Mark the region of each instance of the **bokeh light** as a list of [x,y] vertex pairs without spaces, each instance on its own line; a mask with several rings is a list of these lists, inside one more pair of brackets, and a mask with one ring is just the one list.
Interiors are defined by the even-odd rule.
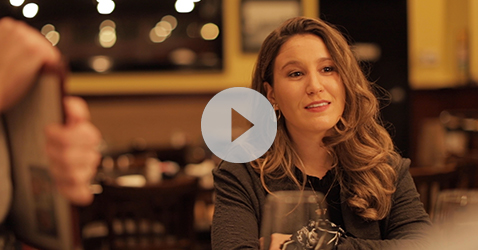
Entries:
[[219,34],[219,29],[217,25],[212,23],[208,23],[202,26],[200,33],[201,33],[201,37],[205,40],[213,40],[217,38]]
[[98,37],[100,45],[105,48],[111,48],[115,44],[117,40],[116,31],[116,25],[114,21],[108,19],[101,22],[101,23],[99,27],[99,35]]
[[50,24],[48,24],[44,25],[41,29],[41,32],[45,37],[49,32],[54,31],[55,31],[55,29],[54,25]]
[[161,43],[165,41],[167,36],[163,35],[163,33],[166,34],[166,32],[163,28],[159,27],[154,27],[149,33],[149,39],[151,39],[151,42],[156,43]]
[[116,27],[116,25],[114,21],[107,19],[108,20],[104,20],[100,25],[99,28],[100,30],[105,27],[108,26],[113,28],[114,30]]
[[23,13],[24,17],[28,18],[32,18],[36,16],[38,12],[39,8],[37,4],[33,3],[27,3],[23,8]]
[[51,24],[45,24],[41,29],[41,33],[45,36],[48,41],[50,41],[53,46],[56,46],[60,40],[60,33],[55,30],[55,26]]
[[156,26],[162,27],[165,30],[169,33],[173,30],[172,26],[169,22],[165,21],[162,21],[158,22]]
[[164,16],[161,20],[162,21],[168,22],[171,26],[172,29],[174,30],[177,26],[178,22],[177,20],[174,16],[170,15],[168,15]]
[[[171,34],[172,30],[176,27],[177,23],[177,22],[174,17],[170,16],[164,16],[161,21],[156,24],[151,30],[149,34],[150,40],[154,43],[160,43],[165,41]],[[169,21],[173,22],[173,24],[169,22]],[[168,18],[171,17],[173,18]]]
[[24,2],[24,0],[10,0],[10,4],[13,6],[17,7],[21,6]]
[[169,33],[163,28],[159,26],[156,26],[152,29],[151,30],[149,36],[151,41],[154,43],[160,43],[166,40],[167,37]]
[[110,0],[97,0],[98,2],[97,9],[100,14],[111,14],[115,8],[115,5],[114,1]]
[[107,71],[111,68],[113,64],[111,58],[107,56],[95,56],[91,58],[89,63],[91,68],[97,72],[102,73]]
[[192,65],[196,60],[197,56],[195,52],[189,49],[185,48],[180,48],[171,52],[169,56],[171,61],[175,64],[178,65],[185,65],[183,66]]
[[59,32],[55,31],[50,31],[45,37],[51,42],[53,46],[56,46],[60,40],[60,36]]
[[195,6],[195,2],[199,2],[201,0],[177,0],[175,4],[175,8],[178,13],[189,13],[193,11]]
[[101,29],[99,33],[99,41],[101,46],[105,48],[110,48],[115,44],[117,39],[116,34],[116,32],[114,28],[110,26],[106,26],[102,28]]

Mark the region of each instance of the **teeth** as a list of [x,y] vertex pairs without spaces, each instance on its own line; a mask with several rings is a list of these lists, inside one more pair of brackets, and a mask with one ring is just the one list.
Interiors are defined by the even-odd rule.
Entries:
[[305,107],[308,108],[312,108],[324,106],[330,104],[327,102],[322,102],[324,103],[313,104],[309,106]]

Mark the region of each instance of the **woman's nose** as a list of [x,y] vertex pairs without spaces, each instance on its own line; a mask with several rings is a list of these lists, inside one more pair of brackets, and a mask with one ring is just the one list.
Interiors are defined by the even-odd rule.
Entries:
[[306,92],[309,96],[310,95],[325,91],[324,90],[324,86],[320,77],[318,73],[313,73],[315,74],[310,74],[306,88]]

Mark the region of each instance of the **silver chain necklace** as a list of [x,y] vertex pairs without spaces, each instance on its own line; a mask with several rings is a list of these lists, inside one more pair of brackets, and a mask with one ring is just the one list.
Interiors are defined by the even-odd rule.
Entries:
[[308,181],[308,182],[314,194],[318,200],[317,205],[318,207],[315,212],[316,212],[319,217],[325,216],[327,212],[327,207],[324,208],[324,202],[326,202],[326,198],[330,192],[332,188],[335,183],[335,178],[334,180],[329,188],[327,192],[324,196],[322,200],[322,201],[319,202],[319,197],[316,192],[309,178]]

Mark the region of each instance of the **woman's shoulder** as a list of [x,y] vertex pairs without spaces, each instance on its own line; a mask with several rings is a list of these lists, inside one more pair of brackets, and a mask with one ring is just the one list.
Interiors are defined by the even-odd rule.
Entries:
[[254,171],[253,167],[248,163],[234,163],[223,161],[213,170],[214,183],[216,190],[221,191],[217,193],[230,195],[233,194],[239,195],[240,199],[250,199],[254,200],[256,205],[263,202],[266,196],[266,192],[263,187],[258,173]]
[[250,164],[251,163],[234,163],[225,161],[221,161],[218,165],[218,166],[213,169],[213,175],[216,176],[230,175],[234,176],[239,179],[248,177],[253,176],[257,176],[257,175]]
[[248,168],[247,163],[234,163],[222,160],[214,169],[213,171],[216,172],[237,172],[244,171]]
[[412,161],[408,158],[401,158],[403,157],[399,158],[395,166],[394,167],[396,172],[397,180],[399,180],[403,178],[407,175],[409,174],[409,170],[411,162]]
[[406,172],[408,172],[411,162],[412,161],[408,158],[401,158],[403,157],[399,158],[398,163],[396,167],[396,171],[399,173]]

